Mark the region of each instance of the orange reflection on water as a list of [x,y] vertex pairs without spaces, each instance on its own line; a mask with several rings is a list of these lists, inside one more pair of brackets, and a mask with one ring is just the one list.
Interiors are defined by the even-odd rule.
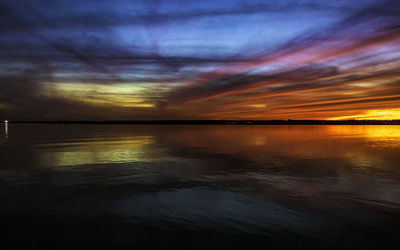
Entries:
[[336,135],[351,137],[362,137],[373,140],[382,141],[382,140],[391,141],[395,143],[400,143],[400,126],[392,125],[368,125],[360,126],[345,125],[341,126],[327,126],[329,132]]
[[[335,159],[352,163],[356,166],[366,166],[378,168],[382,167],[382,162],[387,162],[386,166],[391,166],[400,160],[400,126],[344,126],[340,125],[326,126],[310,125],[296,126],[176,126],[64,126],[51,125],[53,126],[14,126],[1,154],[8,166],[60,166],[136,162],[152,162],[173,161],[182,162],[188,159],[199,159],[214,165],[214,157],[221,159],[233,158],[255,163],[264,168],[283,163],[289,159],[295,159],[315,162],[324,159]],[[325,167],[325,163],[320,166]]]
[[212,126],[186,127],[171,129],[167,131],[159,130],[163,137],[163,142],[167,147],[178,148],[182,150],[188,150],[189,154],[195,152],[207,155],[221,155],[241,158],[258,164],[266,168],[282,164],[289,159],[295,159],[308,162],[327,161],[320,168],[334,167],[340,170],[341,166],[333,166],[333,161],[328,159],[334,159],[345,165],[374,169],[382,168],[382,162],[392,162],[388,166],[392,166],[397,159],[400,148],[400,126],[359,126],[355,125],[349,126],[334,125],[330,126],[305,125],[303,126]]

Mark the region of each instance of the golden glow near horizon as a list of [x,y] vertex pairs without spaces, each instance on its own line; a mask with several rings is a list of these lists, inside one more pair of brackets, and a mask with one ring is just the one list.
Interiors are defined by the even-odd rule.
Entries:
[[43,89],[42,95],[55,97],[54,96],[75,101],[98,105],[103,105],[123,107],[150,108],[155,106],[154,104],[149,102],[144,96],[149,84],[126,84],[122,83],[116,84],[109,84],[77,83],[47,83]]
[[364,112],[360,114],[354,115],[345,116],[329,118],[328,120],[348,120],[352,119],[359,120],[395,120],[400,119],[400,109],[389,109],[385,110],[369,110]]

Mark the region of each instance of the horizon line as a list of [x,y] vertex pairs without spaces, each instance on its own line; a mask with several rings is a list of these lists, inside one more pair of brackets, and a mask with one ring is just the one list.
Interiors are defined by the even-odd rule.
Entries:
[[314,120],[308,119],[302,120],[288,119],[286,120],[13,120],[3,120],[9,123],[25,123],[58,124],[125,124],[164,125],[162,124],[169,125],[400,125],[400,119],[390,120],[357,120],[353,119],[345,120]]

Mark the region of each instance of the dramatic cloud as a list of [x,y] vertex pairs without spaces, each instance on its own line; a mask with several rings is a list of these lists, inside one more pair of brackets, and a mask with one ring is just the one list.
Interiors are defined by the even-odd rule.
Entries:
[[200,1],[185,1],[185,6],[179,1],[45,1],[3,1],[0,5],[0,119],[35,120],[182,119],[343,119],[357,118],[392,119],[399,118],[400,83],[400,7],[397,1],[338,1],[327,3],[319,1]]

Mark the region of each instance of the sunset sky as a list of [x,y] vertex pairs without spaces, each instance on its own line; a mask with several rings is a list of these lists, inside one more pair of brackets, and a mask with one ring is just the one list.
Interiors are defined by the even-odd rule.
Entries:
[[302,1],[250,0],[205,0],[201,1],[161,0],[69,1],[63,0],[1,0],[0,6],[0,119],[19,120],[94,120],[207,119],[400,119],[400,2],[379,0],[306,0]]

